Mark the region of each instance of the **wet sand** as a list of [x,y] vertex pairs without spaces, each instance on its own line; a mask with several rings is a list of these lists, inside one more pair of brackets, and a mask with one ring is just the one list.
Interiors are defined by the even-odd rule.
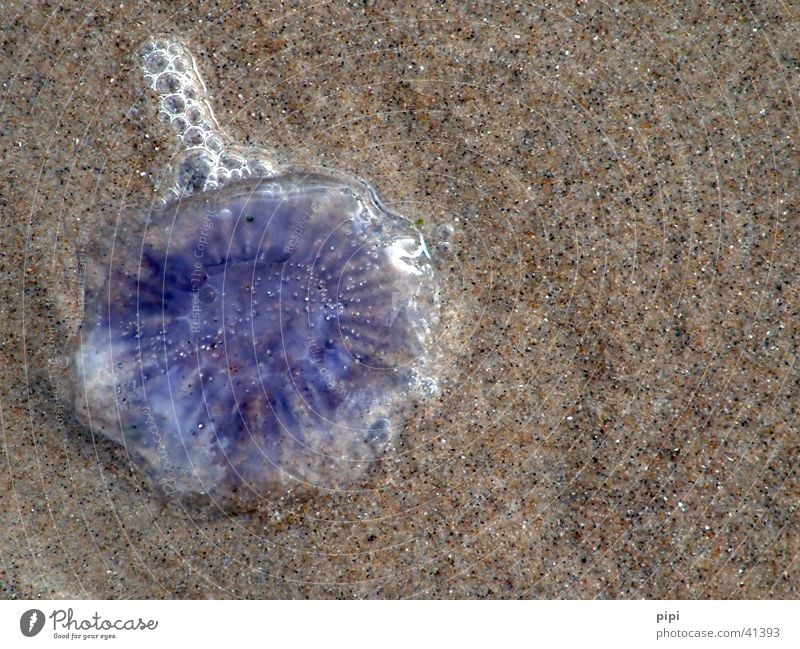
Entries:
[[[0,237],[0,387],[0,587],[5,598],[437,597],[552,598],[795,598],[800,584],[798,314],[798,86],[800,15],[786,2],[759,2],[755,14],[739,3],[626,4],[563,2],[515,10],[504,3],[328,3],[255,9],[247,3],[207,2],[183,10],[168,2],[101,4],[87,15],[85,2],[7,3],[1,8]],[[442,398],[421,404],[403,432],[400,446],[353,491],[262,505],[249,512],[186,509],[159,499],[136,473],[122,448],[87,432],[72,418],[61,382],[67,343],[81,320],[78,254],[84,241],[124,207],[147,203],[176,151],[173,134],[160,123],[136,66],[135,51],[151,34],[167,30],[192,44],[222,124],[239,141],[271,147],[282,161],[339,169],[374,182],[389,206],[417,221],[433,245],[442,282],[445,360]]]

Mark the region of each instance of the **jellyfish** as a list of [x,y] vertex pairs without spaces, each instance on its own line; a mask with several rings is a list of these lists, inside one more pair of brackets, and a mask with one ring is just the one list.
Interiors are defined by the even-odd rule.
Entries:
[[292,492],[349,489],[394,446],[415,399],[436,394],[435,352],[438,320],[438,292],[433,263],[423,235],[410,221],[386,208],[370,184],[341,173],[278,165],[265,150],[239,146],[218,126],[194,57],[183,43],[168,36],[148,41],[140,55],[145,82],[157,94],[161,118],[176,131],[183,150],[161,202],[131,210],[101,229],[85,255],[83,320],[71,351],[71,391],[77,418],[94,432],[123,445],[134,462],[162,494],[242,501]]

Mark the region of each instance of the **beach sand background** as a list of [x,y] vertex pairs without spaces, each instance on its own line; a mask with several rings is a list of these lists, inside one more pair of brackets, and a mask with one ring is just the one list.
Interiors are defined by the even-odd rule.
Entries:
[[[800,462],[798,130],[800,15],[794,3],[416,2],[149,2],[73,2],[4,2],[0,8],[0,161],[0,587],[4,598],[436,597],[555,598],[795,598],[800,580]],[[374,183],[390,206],[417,221],[432,243],[442,279],[445,358],[441,398],[421,404],[402,434],[402,444],[351,493],[324,494],[298,502],[265,502],[250,512],[188,511],[158,499],[132,468],[123,449],[82,429],[72,417],[59,376],[80,317],[77,254],[84,240],[127,205],[147,204],[176,151],[173,134],[157,120],[155,103],[142,82],[135,55],[142,41],[164,30],[185,40],[195,53],[222,125],[239,141],[272,147],[283,161],[344,170]]]

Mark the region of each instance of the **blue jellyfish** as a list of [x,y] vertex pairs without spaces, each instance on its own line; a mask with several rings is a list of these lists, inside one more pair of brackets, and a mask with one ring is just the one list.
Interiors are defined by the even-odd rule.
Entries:
[[161,118],[173,126],[185,148],[163,201],[147,209],[131,210],[97,237],[90,249],[84,272],[84,317],[73,351],[72,380],[76,416],[92,430],[124,445],[132,459],[163,493],[241,500],[308,488],[347,489],[394,444],[414,398],[436,392],[434,365],[438,317],[437,290],[433,266],[423,236],[410,222],[386,209],[368,184],[337,173],[322,173],[277,165],[264,151],[236,146],[217,125],[195,63],[183,44],[163,37],[147,44],[141,56],[145,80],[158,95]]

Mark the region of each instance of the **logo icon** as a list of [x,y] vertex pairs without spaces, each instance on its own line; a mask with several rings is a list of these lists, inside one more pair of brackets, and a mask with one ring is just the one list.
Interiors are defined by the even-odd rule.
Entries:
[[37,609],[31,609],[24,612],[20,619],[20,629],[23,635],[27,637],[32,637],[37,635],[42,629],[45,623],[45,616],[43,612]]

